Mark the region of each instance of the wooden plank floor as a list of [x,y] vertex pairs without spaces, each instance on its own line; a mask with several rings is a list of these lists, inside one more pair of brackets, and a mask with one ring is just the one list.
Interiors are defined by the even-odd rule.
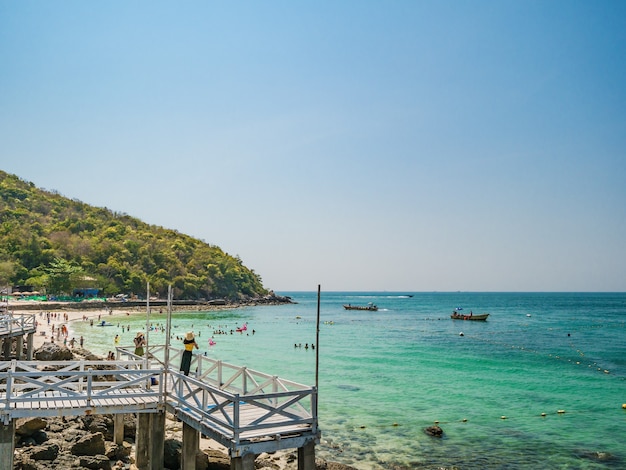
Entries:
[[[57,391],[48,391],[30,396],[22,400],[18,397],[13,397],[10,403],[10,408],[4,410],[10,414],[12,410],[21,410],[19,411],[31,410],[36,417],[37,412],[54,409],[75,410],[90,408],[116,408],[118,409],[126,407],[133,409],[155,407],[159,402],[158,392],[151,395],[145,393],[137,394],[137,390],[119,389],[114,394],[106,395],[92,395],[90,402],[86,396],[78,396],[71,394],[63,394]],[[6,399],[6,393],[0,393],[0,403]]]

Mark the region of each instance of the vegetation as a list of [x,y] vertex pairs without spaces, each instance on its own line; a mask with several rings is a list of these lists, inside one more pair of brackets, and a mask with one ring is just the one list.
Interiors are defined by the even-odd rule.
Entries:
[[260,276],[244,266],[240,258],[225,254],[220,248],[172,230],[150,225],[130,216],[91,206],[74,199],[69,199],[53,192],[40,189],[16,176],[0,171],[0,285],[29,285],[48,294],[70,294],[74,288],[101,287],[105,295],[128,294],[144,294],[149,280],[151,292],[165,298],[168,285],[172,285],[175,298],[193,299],[214,298],[242,299],[266,294]]

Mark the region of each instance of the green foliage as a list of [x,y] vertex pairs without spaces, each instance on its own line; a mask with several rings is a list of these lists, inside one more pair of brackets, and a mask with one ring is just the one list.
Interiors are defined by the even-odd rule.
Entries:
[[150,282],[151,294],[166,295],[168,284],[173,286],[175,298],[195,299],[214,298],[242,299],[266,294],[260,276],[245,266],[239,258],[230,256],[217,247],[172,230],[146,224],[125,214],[115,213],[105,208],[97,208],[62,196],[57,193],[39,189],[15,176],[0,171],[0,284],[32,285],[51,294],[71,293],[74,288],[87,287],[100,287],[108,296],[120,293],[145,295],[146,283]]

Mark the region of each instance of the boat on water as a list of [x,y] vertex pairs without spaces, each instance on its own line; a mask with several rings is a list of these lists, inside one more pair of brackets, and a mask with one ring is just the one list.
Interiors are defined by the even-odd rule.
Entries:
[[352,310],[373,311],[378,311],[378,307],[375,304],[371,303],[366,304],[368,305],[362,306],[357,305],[345,304],[343,305],[344,309],[348,310]]
[[451,315],[451,319],[456,320],[480,321],[486,321],[489,316],[489,313],[483,314],[474,314],[470,310],[470,313],[468,314],[461,313],[462,308],[456,308]]

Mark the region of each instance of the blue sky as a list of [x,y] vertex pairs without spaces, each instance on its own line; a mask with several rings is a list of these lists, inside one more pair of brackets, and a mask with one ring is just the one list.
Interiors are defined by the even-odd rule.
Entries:
[[626,283],[626,3],[617,1],[375,1],[308,2],[0,1],[0,168],[46,189],[195,236],[240,257],[274,290],[322,290],[473,291],[625,291]]

